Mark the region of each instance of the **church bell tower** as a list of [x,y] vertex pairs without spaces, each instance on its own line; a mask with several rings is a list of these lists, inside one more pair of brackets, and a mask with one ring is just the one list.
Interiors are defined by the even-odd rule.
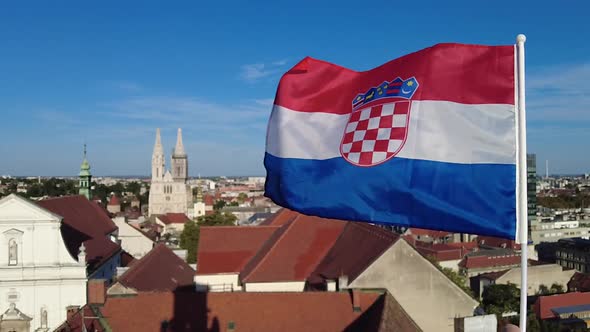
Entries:
[[83,161],[81,165],[79,176],[79,194],[84,196],[90,200],[91,198],[91,187],[90,189],[91,180],[90,165],[87,160],[86,153],[86,144],[84,144],[84,157]]
[[171,159],[171,166],[172,176],[175,181],[186,182],[188,175],[188,162],[187,155],[184,149],[182,138],[182,129],[179,127],[177,135],[177,141]]

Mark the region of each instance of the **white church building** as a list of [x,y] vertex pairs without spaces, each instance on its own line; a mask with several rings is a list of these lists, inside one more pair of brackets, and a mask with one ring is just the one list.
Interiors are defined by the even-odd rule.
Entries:
[[0,257],[0,331],[29,331],[34,332],[51,331],[66,319],[66,308],[73,306],[81,306],[86,304],[86,258],[84,245],[80,247],[77,259],[70,254],[60,231],[63,218],[21,197],[12,194],[0,200],[0,251],[4,252]]
[[171,156],[171,165],[170,170],[166,170],[164,150],[161,142],[160,129],[158,128],[156,134],[156,138],[152,158],[152,170],[151,185],[149,195],[149,207],[148,211],[149,215],[160,215],[170,213],[183,213],[188,215],[192,215],[192,191],[190,187],[187,183],[188,173],[188,158],[183,145],[182,136],[182,129],[178,129],[176,145]]

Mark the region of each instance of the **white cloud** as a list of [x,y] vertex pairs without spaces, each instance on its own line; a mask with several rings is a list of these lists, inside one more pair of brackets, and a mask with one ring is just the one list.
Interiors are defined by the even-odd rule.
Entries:
[[590,64],[561,65],[537,70],[535,69],[529,69],[529,74],[526,79],[527,91],[527,119],[534,121],[590,121],[590,86],[586,83],[590,81]]
[[222,136],[240,139],[259,136],[264,138],[266,126],[271,109],[267,104],[267,100],[257,100],[240,103],[224,104],[216,103],[193,97],[149,96],[151,97],[137,97],[104,104],[106,110],[103,114],[114,119],[122,120],[126,123],[133,122],[135,126],[145,126],[167,128],[183,127],[188,131],[203,133],[207,136]]
[[280,59],[282,60],[274,61],[272,64],[276,66],[282,66],[286,64],[287,63],[287,59]]
[[250,82],[255,82],[263,78],[277,74],[283,71],[284,64],[288,64],[286,59],[281,59],[283,60],[274,61],[270,63],[263,63],[247,64],[242,66],[241,69],[240,78],[245,81]]

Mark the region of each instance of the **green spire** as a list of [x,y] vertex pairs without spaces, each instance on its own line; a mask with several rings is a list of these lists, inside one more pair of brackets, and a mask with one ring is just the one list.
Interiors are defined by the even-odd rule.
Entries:
[[86,144],[84,144],[84,158],[80,168],[80,171],[79,176],[90,176],[90,165],[88,161],[87,162],[86,151]]
[[90,186],[91,180],[90,165],[87,160],[86,153],[86,144],[84,144],[84,158],[80,168],[79,179],[79,194],[84,196],[90,200],[91,198]]

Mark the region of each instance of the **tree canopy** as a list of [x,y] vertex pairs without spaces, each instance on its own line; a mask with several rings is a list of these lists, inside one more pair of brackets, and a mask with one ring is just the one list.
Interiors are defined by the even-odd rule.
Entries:
[[206,215],[198,217],[197,221],[199,226],[233,226],[237,220],[236,216],[230,213],[226,212],[223,213],[219,211],[216,211],[212,214]]
[[503,313],[518,312],[520,303],[520,290],[514,284],[508,283],[510,284],[500,284],[490,285],[485,288],[482,295],[482,302],[484,310],[488,313],[495,314],[500,317]]
[[180,236],[180,248],[187,250],[187,263],[191,264],[195,263],[200,233],[199,226],[192,219],[184,224],[183,230]]
[[554,283],[549,287],[545,286],[547,285],[542,284],[539,286],[539,290],[535,293],[538,295],[548,295],[553,294],[564,293],[565,291],[563,286],[559,284],[555,283]]

